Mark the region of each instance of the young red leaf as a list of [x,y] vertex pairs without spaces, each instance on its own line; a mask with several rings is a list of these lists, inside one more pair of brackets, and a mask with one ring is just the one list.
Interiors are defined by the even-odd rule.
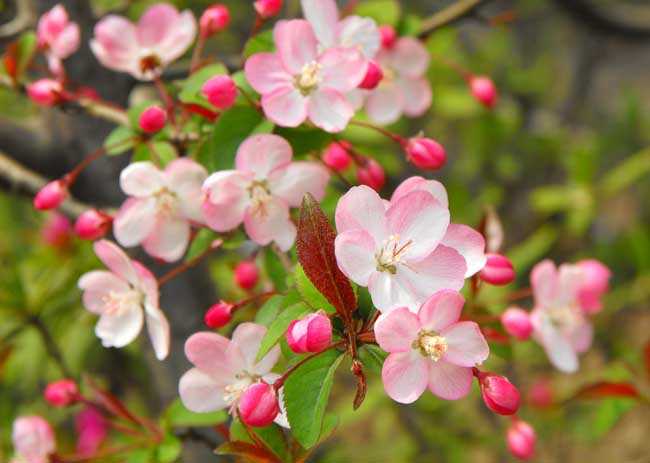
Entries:
[[495,328],[489,327],[481,327],[481,330],[486,339],[495,343],[509,345],[511,342],[510,338],[502,332]]
[[17,42],[13,42],[9,44],[3,57],[3,60],[6,73],[10,76],[13,81],[15,81],[17,77],[18,67],[18,46]]
[[307,193],[303,200],[297,234],[297,249],[298,259],[301,264],[306,275],[317,289],[336,309],[343,320],[347,320],[350,313],[356,309],[356,301],[353,289],[348,279],[339,269],[336,260],[334,249],[334,241],[336,236],[327,218],[313,196]]
[[243,457],[248,461],[259,463],[282,463],[274,454],[267,450],[256,446],[250,443],[242,441],[231,441],[223,444],[215,450],[215,453],[222,455],[234,455]]
[[604,382],[599,382],[583,387],[575,394],[574,398],[588,399],[595,398],[618,397],[623,397],[638,398],[639,394],[635,387],[628,383],[622,382],[610,382],[602,381]]

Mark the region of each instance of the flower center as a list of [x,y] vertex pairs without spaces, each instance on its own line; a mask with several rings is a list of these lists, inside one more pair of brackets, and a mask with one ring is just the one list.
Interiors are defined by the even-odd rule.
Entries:
[[303,96],[307,96],[319,87],[318,86],[322,79],[319,75],[319,73],[322,67],[319,63],[312,61],[303,66],[301,73],[294,77],[294,87],[299,90]]
[[383,241],[381,250],[375,255],[377,264],[376,270],[381,272],[388,271],[393,274],[395,274],[397,270],[397,264],[404,264],[402,259],[407,256],[409,246],[414,242],[410,240],[403,244],[400,243],[400,234],[390,235],[388,239]]
[[103,297],[104,307],[104,313],[109,315],[118,316],[122,314],[133,307],[133,305],[142,305],[144,297],[143,293],[141,291],[134,289],[129,289],[131,290],[118,292],[112,291]]
[[235,375],[235,383],[225,385],[223,397],[226,404],[230,406],[230,413],[235,413],[239,400],[246,389],[251,385],[261,379],[261,377],[250,373],[246,371],[242,371]]
[[173,216],[175,214],[177,206],[177,196],[172,192],[164,187],[155,193],[156,202],[159,213],[168,218]]
[[434,331],[429,331],[421,330],[412,344],[412,348],[418,350],[422,356],[429,358],[435,362],[439,361],[442,356],[448,351],[448,344],[446,338]]
[[162,60],[154,53],[149,53],[149,52],[142,55],[139,62],[140,70],[143,74],[150,72],[154,72],[158,70],[162,64]]
[[547,309],[547,315],[551,323],[558,329],[571,329],[577,322],[576,312],[577,308],[570,306],[558,306],[556,307],[551,307]]
[[387,65],[382,65],[381,68],[383,76],[382,79],[378,85],[379,88],[384,88],[389,87],[393,85],[397,75],[396,71],[391,67]]
[[268,182],[267,180],[254,180],[247,188],[251,202],[251,206],[253,213],[262,217],[266,216],[267,213],[265,205],[271,198],[271,194]]

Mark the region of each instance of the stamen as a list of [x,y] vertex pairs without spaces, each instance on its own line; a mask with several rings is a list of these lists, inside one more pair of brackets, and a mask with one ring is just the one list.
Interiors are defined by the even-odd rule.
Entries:
[[442,356],[448,351],[448,344],[446,338],[434,331],[429,331],[421,330],[412,344],[412,348],[418,350],[422,356],[429,358],[435,362],[439,361]]

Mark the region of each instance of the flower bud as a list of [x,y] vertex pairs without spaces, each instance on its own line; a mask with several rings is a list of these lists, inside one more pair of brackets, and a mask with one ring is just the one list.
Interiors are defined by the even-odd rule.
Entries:
[[385,175],[381,166],[373,159],[366,159],[366,164],[357,166],[357,179],[362,184],[370,187],[377,191],[379,191],[383,186],[385,182]]
[[369,60],[368,62],[366,74],[363,80],[358,86],[359,88],[369,90],[376,88],[383,78],[383,72],[380,66],[373,60]]
[[471,92],[475,99],[488,108],[492,108],[497,100],[497,91],[493,82],[489,77],[483,76],[473,76],[469,78],[469,84]]
[[221,328],[230,322],[232,318],[232,313],[233,305],[224,301],[220,301],[212,306],[206,313],[204,317],[205,324],[209,327],[215,329]]
[[167,114],[163,109],[157,106],[151,106],[143,111],[140,115],[139,120],[139,126],[146,134],[154,134],[160,131],[166,125],[167,119]]
[[348,168],[351,162],[351,157],[346,149],[352,146],[348,142],[343,140],[341,141],[331,143],[325,150],[323,154],[323,162],[328,166],[338,172],[342,172]]
[[483,398],[486,406],[496,413],[503,415],[511,415],[517,412],[520,402],[520,394],[517,388],[505,377],[491,373],[486,373],[478,372],[478,378],[482,393]]
[[508,307],[501,315],[501,323],[508,334],[519,340],[527,340],[533,332],[533,326],[528,313],[522,309],[517,307]]
[[394,28],[389,25],[385,24],[378,27],[381,39],[381,46],[387,49],[392,47],[395,43],[397,39],[397,34]]
[[230,21],[230,14],[227,6],[220,4],[215,4],[204,11],[200,18],[199,24],[200,24],[200,35],[205,38],[216,34],[226,29]]
[[235,269],[235,279],[236,283],[241,289],[248,290],[252,289],[257,284],[259,277],[259,272],[257,266],[255,262],[251,260],[246,260],[238,263]]
[[105,417],[95,407],[84,407],[76,416],[75,422],[78,437],[77,444],[77,453],[84,456],[90,456],[97,451],[108,435],[108,423]]
[[609,288],[609,281],[611,274],[610,270],[600,262],[596,260],[591,259],[578,262],[576,266],[582,270],[584,275],[578,294],[578,299],[584,313],[589,314],[593,314],[599,312],[602,308],[601,296],[607,292]]
[[535,453],[536,435],[532,426],[526,422],[518,419],[514,419],[507,433],[507,440],[509,449],[512,455],[517,458],[523,460],[529,460]]
[[52,79],[44,78],[45,79],[40,79],[28,86],[27,92],[31,100],[40,105],[45,106],[53,106],[62,102],[63,100],[62,91],[63,89],[61,85],[58,81]]
[[239,404],[239,410],[243,421],[250,426],[261,427],[266,426],[271,424],[277,416],[279,412],[278,400],[273,386],[264,382],[258,382],[248,387],[241,396]]
[[442,168],[446,161],[446,154],[444,148],[437,142],[431,139],[418,137],[410,138],[405,144],[404,147],[408,159],[417,167],[423,169],[434,170]]
[[64,248],[69,242],[72,229],[72,225],[69,219],[62,214],[55,213],[50,216],[43,225],[41,232],[41,237],[46,244],[55,248]]
[[39,210],[48,210],[57,208],[64,200],[67,193],[67,189],[62,180],[55,180],[44,186],[36,195],[33,202],[35,208]]
[[56,451],[56,447],[55,436],[51,426],[46,420],[38,416],[31,416],[18,418],[13,423],[13,429],[12,436],[13,446],[17,454],[29,463],[49,461],[49,456]]
[[529,387],[527,393],[527,402],[533,407],[540,409],[545,409],[551,407],[554,402],[554,396],[552,387],[549,380],[544,378],[540,378],[533,382]]
[[75,403],[79,397],[78,387],[74,381],[68,379],[64,379],[48,384],[44,392],[44,396],[47,402],[58,407],[64,407]]
[[224,110],[229,109],[235,103],[238,94],[236,84],[230,76],[220,75],[211,78],[202,86],[202,92],[213,106],[219,109]]
[[86,240],[95,240],[106,235],[110,229],[113,218],[111,216],[101,211],[91,209],[84,212],[78,217],[75,223],[75,232],[79,238]]
[[268,19],[275,16],[279,13],[282,7],[283,1],[281,0],[257,0],[254,4],[255,10],[260,18],[264,19]]
[[332,338],[332,327],[330,319],[325,314],[310,314],[302,319],[292,321],[288,327],[286,333],[286,338],[288,345],[292,351],[301,354],[309,352],[318,352],[328,346]]
[[495,285],[504,285],[512,282],[515,278],[515,274],[513,266],[509,259],[502,255],[498,254],[486,254],[487,260],[485,267],[478,273],[480,278],[487,283]]

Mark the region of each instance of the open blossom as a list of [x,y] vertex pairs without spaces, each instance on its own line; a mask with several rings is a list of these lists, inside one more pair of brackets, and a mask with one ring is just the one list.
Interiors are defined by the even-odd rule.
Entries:
[[201,187],[208,175],[206,170],[198,163],[188,158],[180,158],[169,163],[163,172],[150,162],[137,162],[130,165],[123,170],[120,177],[121,188],[130,198],[126,200],[115,217],[113,228],[116,239],[123,246],[129,247],[142,244],[146,252],[152,256],[167,261],[174,261],[180,259],[186,251],[190,239],[191,223],[203,224],[203,215],[201,209],[202,194]]
[[442,289],[460,290],[465,279],[480,270],[485,263],[484,241],[481,235],[469,227],[450,223],[446,192],[440,182],[428,181],[419,177],[410,177],[397,188],[390,203],[384,202],[375,191],[365,186],[354,187],[339,200],[335,216],[338,233],[335,243],[335,251],[338,264],[343,273],[359,285],[368,287],[374,305],[382,312],[405,306],[415,313],[425,300],[435,292]]
[[585,272],[578,266],[570,264],[563,264],[558,269],[552,261],[544,260],[536,265],[532,270],[530,279],[535,301],[535,307],[531,315],[531,320],[533,327],[533,338],[543,346],[552,364],[558,369],[565,372],[575,372],[579,367],[578,354],[587,351],[592,344],[593,332],[591,324],[581,308],[578,295],[584,283]]
[[[248,387],[261,381],[272,385],[279,376],[270,372],[280,356],[280,347],[275,345],[259,362],[255,361],[263,338],[267,330],[264,326],[253,323],[243,323],[238,325],[230,339],[215,333],[205,332],[196,333],[187,340],[185,346],[186,356],[195,367],[184,374],[179,383],[180,398],[187,408],[198,413],[206,413],[228,408],[231,413],[235,412],[242,396]],[[275,422],[287,428],[286,416],[281,413],[275,418]]]
[[97,270],[83,274],[78,283],[79,288],[83,290],[83,303],[88,310],[100,316],[95,329],[96,334],[102,341],[104,347],[123,347],[130,343],[139,335],[145,319],[149,334],[156,356],[160,360],[165,359],[169,352],[170,332],[168,321],[159,307],[159,296],[157,280],[150,271],[138,262],[132,260],[115,244],[106,240],[101,240],[94,243],[95,254],[111,271]]
[[245,66],[246,77],[253,88],[262,95],[261,104],[266,116],[280,126],[296,127],[308,119],[315,125],[328,132],[337,132],[343,130],[355,112],[345,97],[346,93],[356,88],[365,76],[367,65],[366,60],[361,52],[354,48],[331,48],[321,52],[312,26],[305,20],[278,21],[274,29],[274,38],[278,53],[258,53],[248,59]]
[[190,46],[194,40],[197,30],[196,20],[189,10],[178,12],[173,6],[166,4],[155,4],[145,11],[138,23],[134,24],[125,18],[117,15],[108,15],[96,24],[90,45],[93,52],[102,65],[115,71],[128,73],[139,80],[153,80],[169,64],[180,57]]
[[425,302],[416,314],[404,307],[393,310],[379,319],[375,327],[375,333],[379,347],[390,353],[383,366],[382,379],[387,393],[394,400],[401,403],[411,403],[418,399],[426,388],[443,399],[454,400],[464,397],[470,391],[473,380],[472,368],[482,363],[489,356],[489,348],[476,322],[459,321],[464,300],[460,294],[451,290],[443,290],[436,293]]
[[80,29],[77,23],[69,21],[67,12],[62,5],[58,4],[41,16],[38,23],[37,30],[37,40],[39,48],[45,53],[50,71],[57,76],[61,76],[63,72],[62,60],[68,57],[76,51],[80,45]]
[[425,113],[431,104],[432,94],[430,85],[425,75],[429,64],[429,55],[423,44],[413,37],[403,37],[396,40],[390,48],[383,48],[377,53],[375,60],[381,67],[383,74],[383,78],[375,89],[368,93],[365,106],[368,116],[376,122],[382,124],[387,124],[397,121],[402,114],[412,117],[416,117]]
[[318,201],[323,197],[329,177],[326,168],[316,163],[304,162],[292,162],[292,148],[285,139],[276,135],[261,134],[251,136],[240,145],[236,157],[236,170],[219,171],[209,176],[203,185],[206,195],[203,205],[204,217],[208,226],[217,231],[224,232],[236,228],[243,222],[247,234],[252,240],[261,245],[266,245],[273,241],[283,250],[288,250],[293,244],[296,234],[296,228],[289,215],[289,207],[299,207],[305,194],[309,191]]
[[13,430],[12,437],[14,449],[19,456],[23,458],[26,463],[48,463],[50,460],[49,456],[56,451],[56,447],[55,436],[51,426],[46,420],[38,416],[16,418],[13,424]]

